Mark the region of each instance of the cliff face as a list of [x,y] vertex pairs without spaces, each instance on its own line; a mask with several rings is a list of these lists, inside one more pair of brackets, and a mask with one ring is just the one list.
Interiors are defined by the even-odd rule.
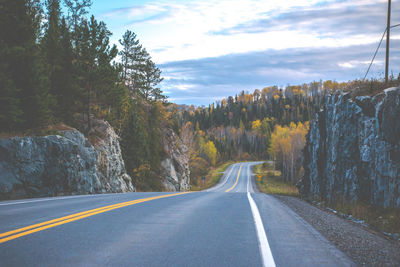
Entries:
[[400,88],[388,88],[384,93],[371,97],[366,96],[358,97],[353,101],[349,94],[327,95],[325,108],[318,113],[315,120],[311,123],[304,154],[304,176],[298,184],[301,194],[305,197],[325,200],[329,202],[344,200],[351,202],[359,200],[381,207],[400,207]]
[[190,189],[190,173],[189,166],[188,149],[182,142],[172,129],[165,129],[164,132],[164,138],[163,142],[164,146],[164,150],[166,154],[166,158],[161,162],[162,174],[163,178],[162,183],[167,191],[185,191]]
[[62,136],[56,135],[40,137],[17,137],[6,139],[0,139],[0,199],[50,196],[70,194],[79,194],[134,191],[131,179],[126,173],[117,136],[109,124],[103,121],[95,121],[94,130],[98,136],[94,146],[77,130],[62,131]]

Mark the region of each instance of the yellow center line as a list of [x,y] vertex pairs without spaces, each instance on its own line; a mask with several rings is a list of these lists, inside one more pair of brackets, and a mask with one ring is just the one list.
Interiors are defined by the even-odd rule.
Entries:
[[112,210],[136,204],[153,200],[186,194],[192,192],[181,192],[179,193],[171,194],[152,197],[141,199],[134,200],[111,205],[98,208],[86,211],[73,214],[59,218],[28,226],[3,233],[0,234],[0,237],[6,237],[0,239],[0,243],[2,243],[24,236],[40,231],[60,225],[75,221],[98,214],[106,212]]
[[226,192],[228,192],[235,188],[236,184],[237,185],[239,178],[242,166],[241,164],[240,166],[236,180],[233,186],[225,191]]

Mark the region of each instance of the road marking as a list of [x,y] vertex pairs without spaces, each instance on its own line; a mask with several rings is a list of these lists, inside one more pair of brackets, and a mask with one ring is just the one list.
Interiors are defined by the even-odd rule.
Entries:
[[86,211],[73,214],[59,218],[28,226],[3,233],[0,234],[0,243],[2,243],[24,236],[37,232],[60,225],[75,221],[98,214],[106,212],[112,210],[136,204],[153,200],[186,194],[192,192],[182,192],[178,193],[152,197],[124,202],[102,207]]
[[234,188],[235,188],[236,184],[237,185],[239,178],[242,166],[241,164],[240,166],[236,180],[233,186],[225,191],[225,192],[229,192],[230,191]]
[[235,167],[234,165],[236,164],[232,164],[229,171],[224,177],[224,179],[222,183],[218,184],[214,187],[210,188],[204,191],[207,192],[212,192],[219,188],[224,186],[228,180],[228,179],[232,172]]
[[250,205],[254,220],[257,232],[258,239],[259,241],[259,245],[261,256],[262,256],[263,266],[268,267],[276,267],[269,245],[263,224],[259,211],[256,204],[251,196],[250,192],[247,192],[247,194]]
[[[251,192],[249,190],[251,177],[250,168],[251,165],[249,165],[251,164],[247,165],[247,174],[248,178],[247,183],[247,192]],[[254,191],[253,189],[252,191]]]
[[91,195],[84,195],[74,196],[58,197],[48,198],[35,200],[25,201],[12,202],[4,203],[0,203],[0,206],[14,205],[19,204],[33,203],[37,202],[50,201],[66,199],[80,198],[83,197],[92,197],[100,195],[98,194],[95,194]]

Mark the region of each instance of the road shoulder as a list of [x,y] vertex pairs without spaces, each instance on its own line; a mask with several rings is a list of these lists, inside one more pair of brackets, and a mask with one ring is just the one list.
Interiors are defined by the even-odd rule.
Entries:
[[373,233],[369,231],[362,226],[353,223],[337,216],[329,212],[320,209],[298,198],[294,197],[274,195],[275,198],[279,200],[295,212],[306,221],[310,224],[326,238],[342,251],[348,255],[353,260],[360,265],[373,266],[398,266],[400,263],[400,242],[386,239],[378,234]]

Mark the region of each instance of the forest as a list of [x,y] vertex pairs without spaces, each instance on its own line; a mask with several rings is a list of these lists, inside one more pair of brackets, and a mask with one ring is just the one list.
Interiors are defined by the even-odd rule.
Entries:
[[[91,140],[92,119],[103,119],[109,122],[120,137],[122,152],[127,170],[138,190],[161,190],[160,166],[163,155],[162,138],[164,129],[171,128],[177,133],[188,148],[192,181],[196,183],[200,176],[205,175],[210,167],[231,160],[275,160],[277,168],[281,169],[285,181],[296,182],[302,174],[301,155],[309,122],[324,103],[326,94],[339,90],[351,91],[353,95],[373,94],[387,86],[379,80],[358,80],[346,82],[326,81],[315,81],[307,84],[289,85],[283,88],[272,86],[228,97],[206,107],[170,104],[160,88],[160,84],[163,80],[161,71],[133,31],[128,30],[119,38],[120,50],[109,42],[112,34],[105,23],[88,14],[92,0],[1,0],[0,5],[1,12],[0,21],[1,34],[0,51],[0,119],[2,136],[50,134],[66,126],[79,129]],[[399,78],[391,77],[391,82],[397,82]]]
[[[324,105],[326,94],[338,92],[351,92],[352,97],[375,94],[392,85],[397,86],[399,78],[390,77],[389,85],[378,79],[339,82],[330,80],[324,81],[314,81],[308,84],[294,85],[289,85],[283,88],[276,86],[268,86],[261,90],[257,89],[251,93],[242,91],[240,94],[223,99],[206,107],[180,106],[179,119],[182,123],[182,129],[181,134],[184,141],[189,146],[192,177],[194,181],[204,174],[202,168],[205,164],[212,165],[230,160],[269,160],[274,161],[275,167],[282,171],[282,178],[284,182],[295,183],[300,179],[303,173],[302,164],[302,150],[305,144],[305,138],[309,128],[309,122]],[[213,147],[211,155],[209,147]]]
[[[139,190],[161,189],[159,167],[162,155],[162,129],[173,124],[171,112],[167,110],[166,98],[158,86],[162,79],[160,70],[152,60],[150,55],[140,43],[135,33],[127,30],[119,40],[122,50],[110,44],[111,33],[104,22],[98,20],[93,16],[89,16],[91,0],[46,0],[17,0],[9,1],[1,0],[0,5],[1,12],[0,21],[1,34],[0,51],[0,122],[3,134],[16,135],[48,134],[67,125],[78,129],[91,139],[93,118],[108,120],[119,136],[123,155],[127,169]],[[52,129],[49,133],[42,129]]]

